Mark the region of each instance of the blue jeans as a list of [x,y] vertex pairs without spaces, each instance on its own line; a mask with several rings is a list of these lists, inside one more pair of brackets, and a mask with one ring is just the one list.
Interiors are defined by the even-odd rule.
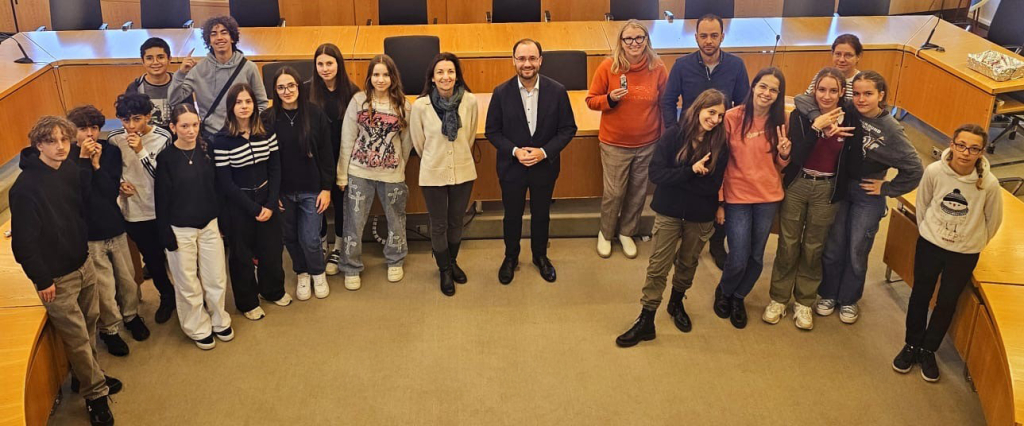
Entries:
[[728,247],[728,256],[719,286],[722,295],[741,299],[745,298],[753,288],[763,269],[763,255],[779,202],[740,204],[725,204],[725,225]]
[[869,254],[881,220],[886,210],[886,198],[880,195],[868,195],[859,185],[860,181],[851,181],[846,191],[844,200],[840,202],[822,255],[823,269],[823,279],[817,294],[823,299],[834,299],[841,306],[854,304],[860,300],[863,294]]
[[325,272],[325,260],[321,245],[322,214],[317,212],[316,204],[317,194],[313,193],[300,193],[296,194],[282,194],[280,200],[284,208],[283,217],[283,234],[284,244],[288,251],[292,260],[293,269],[296,274],[305,273],[312,275],[319,275]]

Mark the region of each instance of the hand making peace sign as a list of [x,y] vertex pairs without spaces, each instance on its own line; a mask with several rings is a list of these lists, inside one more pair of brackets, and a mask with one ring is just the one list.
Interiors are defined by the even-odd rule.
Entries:
[[786,159],[790,155],[792,146],[791,142],[788,137],[787,130],[785,125],[781,125],[777,127],[778,143],[777,145],[780,158]]

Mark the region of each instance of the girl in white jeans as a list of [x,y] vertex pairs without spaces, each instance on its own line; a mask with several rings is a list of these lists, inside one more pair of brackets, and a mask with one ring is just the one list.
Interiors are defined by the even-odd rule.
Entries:
[[224,247],[217,221],[218,199],[214,184],[214,164],[208,155],[205,142],[199,137],[200,118],[192,104],[182,104],[174,108],[171,115],[171,130],[178,136],[177,140],[158,155],[155,183],[156,210],[161,242],[166,251],[170,272],[174,282],[178,317],[183,331],[203,350],[215,348],[214,336],[225,342],[233,339],[234,335],[229,314],[225,311],[225,295],[227,280]]

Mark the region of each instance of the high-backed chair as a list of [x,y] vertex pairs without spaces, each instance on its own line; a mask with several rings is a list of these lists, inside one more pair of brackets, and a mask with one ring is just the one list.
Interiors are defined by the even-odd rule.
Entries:
[[[101,5],[101,0],[49,0],[50,12],[51,28],[56,31],[75,30],[83,30],[106,29],[108,25],[103,21]],[[45,30],[46,26],[41,26],[37,30]]]
[[285,26],[285,22],[280,13],[280,8],[277,0],[229,0],[229,8],[230,14],[238,23],[239,27],[270,27]]
[[440,47],[439,38],[435,36],[395,36],[384,38],[384,52],[394,60],[398,69],[405,94],[414,95],[421,93],[426,83],[425,77],[429,66],[434,57],[440,53]]
[[889,12],[891,0],[839,0],[838,9],[837,13],[841,16],[888,16]]
[[[1022,53],[1022,44],[1024,44],[1024,26],[1019,24],[1024,21],[1024,1],[1003,0],[999,5],[989,25],[988,40],[1018,54]],[[997,143],[1007,137],[1011,140],[1015,140],[1018,133],[1024,133],[1024,92],[1014,92],[999,96],[1006,102],[1002,107],[996,109],[998,120],[1010,120],[1002,132],[988,144],[989,152],[993,152]],[[1010,107],[1010,105],[1018,106],[1016,108]]]
[[724,19],[730,19],[734,17],[735,13],[735,0],[688,0],[685,2],[684,19],[697,19],[705,15],[710,14],[716,15]]
[[539,71],[542,74],[557,81],[565,86],[566,90],[588,90],[587,71],[587,56],[585,52],[581,51],[548,51],[543,53],[543,58],[542,65]]
[[835,4],[834,0],[784,0],[782,17],[822,17],[833,16],[835,11]]
[[191,28],[193,25],[190,8],[190,0],[141,0],[140,4],[141,16],[141,28]]
[[273,79],[277,72],[283,67],[288,66],[296,70],[300,77],[300,81],[296,82],[300,85],[309,80],[315,75],[315,66],[312,60],[294,60],[292,61],[283,61],[264,64],[261,71],[264,85],[266,89],[268,98],[273,98],[273,92],[276,91]]
[[427,0],[378,0],[378,13],[380,25],[404,25],[427,24],[428,22]]
[[[487,22],[502,23],[527,22],[541,22],[541,0],[492,0],[492,11],[487,13]],[[545,20],[550,20],[550,14],[545,11]]]
[[605,17],[609,20],[617,20],[624,21],[632,19],[643,20],[655,20],[659,19],[659,0],[611,0],[609,12]]

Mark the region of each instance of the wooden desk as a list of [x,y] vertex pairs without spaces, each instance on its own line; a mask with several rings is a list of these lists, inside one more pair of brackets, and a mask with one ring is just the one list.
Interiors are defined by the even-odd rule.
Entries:
[[67,361],[59,339],[47,323],[45,308],[38,307],[0,308],[0,356],[0,424],[42,425],[46,423],[55,398],[68,373]]
[[989,283],[982,283],[980,287],[986,309],[981,311],[977,320],[969,353],[966,361],[989,425],[1018,424],[1024,423],[1024,287]]
[[[15,261],[11,247],[11,238],[0,237],[0,278],[0,308],[25,307],[38,307],[42,305],[33,284],[24,273],[19,264]],[[10,228],[10,221],[0,226],[0,235],[5,234]]]

